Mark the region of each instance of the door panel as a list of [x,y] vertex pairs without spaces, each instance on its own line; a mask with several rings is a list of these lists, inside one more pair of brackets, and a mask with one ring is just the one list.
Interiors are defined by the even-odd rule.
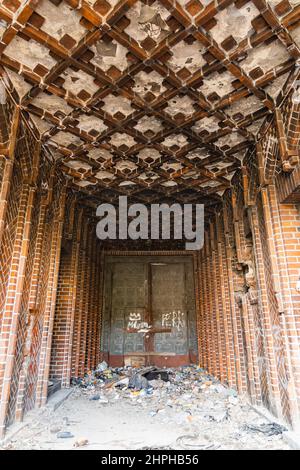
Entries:
[[104,295],[102,340],[101,341],[102,357],[114,366],[122,366],[128,357],[143,359],[145,364],[154,365],[178,365],[189,364],[190,358],[197,359],[197,337],[196,324],[193,269],[191,259],[183,259],[172,257],[152,257],[124,257],[111,260],[106,266],[106,274]]
[[185,264],[181,264],[151,265],[151,280],[152,288],[151,292],[152,302],[152,316],[155,328],[172,329],[172,333],[156,333],[154,341],[154,351],[158,353],[169,353],[175,355],[188,355],[187,326],[187,314],[185,302]]
[[112,298],[111,319],[110,352],[112,355],[125,354],[144,351],[144,338],[142,333],[126,333],[130,329],[139,329],[134,327],[145,321],[146,310],[145,307],[147,296],[146,265],[139,263],[122,263],[114,265],[112,280]]

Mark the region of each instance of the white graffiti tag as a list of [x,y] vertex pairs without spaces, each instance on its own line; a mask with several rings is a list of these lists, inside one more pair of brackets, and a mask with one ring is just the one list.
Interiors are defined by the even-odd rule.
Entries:
[[174,328],[178,330],[179,331],[185,328],[185,313],[180,311],[175,311],[163,314],[162,315],[162,327],[165,328]]

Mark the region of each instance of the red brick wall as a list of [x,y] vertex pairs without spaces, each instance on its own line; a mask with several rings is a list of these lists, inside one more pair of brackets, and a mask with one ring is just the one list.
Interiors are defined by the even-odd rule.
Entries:
[[50,377],[61,381],[64,386],[68,386],[72,377],[83,376],[87,371],[96,366],[100,351],[100,334],[102,301],[101,288],[101,257],[100,244],[96,237],[96,220],[86,216],[81,209],[76,209],[72,234],[69,238],[64,240],[59,276],[58,291],[53,336]]
[[[13,118],[11,101],[1,108],[7,128],[2,132],[2,136],[10,133],[9,146],[5,158],[1,158],[1,169],[0,176],[4,174],[5,167],[11,165],[12,173],[6,172],[7,179],[0,180],[1,196],[8,199],[1,199],[1,203],[0,287],[0,415],[0,432],[2,436],[5,426],[17,419],[21,419],[24,411],[32,408],[35,404],[41,353],[41,338],[45,328],[45,299],[49,294],[48,278],[52,267],[48,255],[56,228],[55,218],[60,210],[62,189],[64,184],[64,179],[52,169],[52,165],[40,151],[36,138],[26,125],[25,121],[20,120],[15,138],[9,126]],[[51,194],[52,181],[55,188]],[[16,145],[11,145],[15,139]]]
[[[64,178],[40,149],[35,135],[31,133],[22,119],[16,129],[11,124],[18,115],[11,102],[0,109],[1,146],[7,145],[7,152],[0,159],[0,347],[0,436],[14,419],[22,419],[23,413],[46,402],[49,377],[59,379],[63,386],[69,386],[71,378],[81,376],[100,361],[101,312],[102,304],[103,254],[96,238],[94,213],[82,206],[72,191],[67,189]],[[224,194],[222,203],[214,215],[208,217],[204,249],[197,254],[198,343],[200,364],[229,385],[247,393],[253,403],[265,406],[298,429],[300,421],[300,296],[295,287],[300,275],[300,213],[296,204],[300,173],[298,167],[291,173],[283,173],[277,145],[265,156],[266,145],[262,142],[262,165],[255,153],[248,154],[242,174],[238,173],[232,181],[232,189]],[[292,145],[298,142],[294,120],[296,114],[284,115],[285,129]],[[265,137],[277,135],[272,126]],[[244,185],[245,174],[249,181],[249,190]]]

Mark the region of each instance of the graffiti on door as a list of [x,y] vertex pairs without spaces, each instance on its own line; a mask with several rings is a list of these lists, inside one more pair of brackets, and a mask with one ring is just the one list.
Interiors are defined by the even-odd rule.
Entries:
[[186,315],[185,313],[178,310],[179,311],[175,311],[162,314],[162,327],[165,328],[173,328],[179,331],[185,328],[186,324]]

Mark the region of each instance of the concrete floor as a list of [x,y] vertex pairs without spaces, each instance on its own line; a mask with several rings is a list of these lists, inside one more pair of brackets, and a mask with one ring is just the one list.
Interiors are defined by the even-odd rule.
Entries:
[[[244,425],[258,425],[267,423],[266,419],[257,414],[245,399],[223,393],[222,386],[208,383],[200,388],[186,383],[186,390],[179,393],[176,387],[161,381],[153,381],[153,395],[112,388],[107,390],[100,390],[101,400],[92,400],[98,390],[74,387],[70,396],[56,411],[50,406],[29,413],[19,431],[12,435],[13,429],[9,430],[12,437],[5,442],[3,448],[20,449],[52,450],[75,449],[103,450],[168,449],[209,449],[213,450],[222,449],[244,450],[249,449],[273,450],[277,449],[288,450],[289,446],[285,442],[282,435],[269,437],[259,432],[250,432]],[[71,432],[72,438],[58,438],[60,432]]]

